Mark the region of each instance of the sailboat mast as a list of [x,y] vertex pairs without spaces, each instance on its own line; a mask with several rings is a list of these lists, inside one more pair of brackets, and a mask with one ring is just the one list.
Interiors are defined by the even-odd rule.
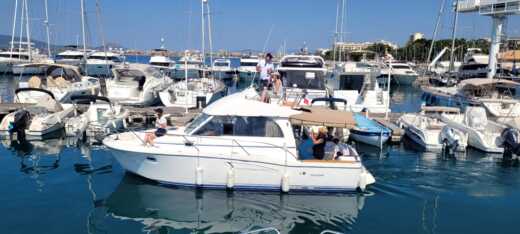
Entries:
[[[19,45],[19,51],[23,50],[22,49],[22,47],[23,27],[24,29],[23,24],[25,20],[25,10],[24,12],[25,4],[25,0],[22,0],[22,5],[20,9],[21,11],[20,27],[19,38],[19,42],[18,47]],[[21,59],[20,55],[19,57],[18,55],[18,59]]]
[[438,29],[440,26],[440,24],[442,17],[444,11],[445,5],[446,0],[442,0],[438,15],[436,23],[432,37],[432,41],[430,46],[427,60],[427,64],[429,64],[431,62],[431,58],[433,53],[434,45],[437,37]]
[[[83,61],[85,64],[87,60],[86,41],[85,22],[85,11],[84,0],[80,0],[81,16],[82,30],[82,34],[83,52]],[[84,67],[85,69],[85,73],[88,75],[86,63]]]
[[12,56],[14,48],[14,43],[16,30],[17,20],[18,2],[18,0],[15,0],[14,14],[13,19],[13,24],[11,36],[10,54],[10,58],[12,58]]
[[201,46],[202,60],[204,64],[205,62],[205,19],[204,15],[205,15],[204,5],[206,1],[207,0],[201,0],[201,37],[202,38],[201,42]]
[[25,1],[25,6],[26,22],[26,26],[27,44],[29,59],[29,61],[32,61],[32,51],[31,42],[30,25],[30,20],[28,8],[28,4],[27,0],[23,0]]
[[452,72],[454,71],[454,64],[455,60],[454,56],[455,48],[455,44],[457,29],[459,12],[458,10],[459,0],[455,0],[455,14],[453,23],[452,36],[452,41],[450,55],[450,65],[449,69],[451,73]]
[[210,61],[212,69],[213,69],[213,48],[212,35],[211,18],[209,2],[209,0],[206,0],[207,16],[208,32],[209,50]]
[[45,13],[45,25],[46,29],[47,45],[48,57],[51,58],[52,58],[51,48],[50,43],[50,37],[49,24],[48,7],[48,0],[46,0],[44,1]]

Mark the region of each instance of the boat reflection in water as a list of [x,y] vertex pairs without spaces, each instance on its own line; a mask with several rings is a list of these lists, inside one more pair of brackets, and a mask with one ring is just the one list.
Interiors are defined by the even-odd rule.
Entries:
[[2,144],[5,148],[10,150],[20,158],[20,171],[34,179],[38,187],[38,191],[42,191],[45,184],[44,180],[40,176],[55,170],[59,167],[60,159],[60,153],[66,145],[65,139],[58,138],[56,139],[52,139],[41,141],[18,141],[2,140]]
[[197,232],[213,233],[232,232],[246,232],[268,227],[274,228],[283,233],[297,230],[304,226],[306,230],[316,228],[317,233],[327,229],[342,232],[348,231],[355,222],[360,211],[364,205],[364,197],[359,194],[345,194],[341,195],[321,194],[290,194],[247,192],[231,192],[212,190],[203,191],[184,188],[163,187],[131,174],[127,173],[121,183],[105,202],[107,213],[118,219],[135,221],[145,225],[145,229],[166,231],[170,229],[179,230],[191,230]]

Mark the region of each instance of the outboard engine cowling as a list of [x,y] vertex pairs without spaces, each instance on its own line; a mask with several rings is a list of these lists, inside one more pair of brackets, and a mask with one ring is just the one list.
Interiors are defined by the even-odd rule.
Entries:
[[29,126],[30,120],[31,117],[29,112],[26,110],[19,110],[15,112],[14,117],[14,121],[10,124],[12,124],[9,130],[10,136],[14,133],[17,133],[17,137],[19,141],[24,141],[25,139],[25,129]]
[[520,136],[520,131],[514,128],[506,128],[501,134],[501,136],[503,140],[504,153],[504,157],[509,158],[511,158],[513,154],[518,156],[519,154],[520,156],[520,141],[519,143]]

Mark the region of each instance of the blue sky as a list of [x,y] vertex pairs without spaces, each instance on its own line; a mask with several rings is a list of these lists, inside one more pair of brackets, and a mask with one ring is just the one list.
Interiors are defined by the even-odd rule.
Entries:
[[[328,47],[331,43],[334,30],[337,0],[210,0],[212,10],[213,36],[214,49],[225,49],[236,50],[252,48],[262,50],[271,30],[272,34],[267,44],[268,50],[278,50],[285,40],[288,48],[299,48],[305,41],[310,49]],[[196,49],[200,48],[200,17],[200,0],[99,0],[101,4],[101,22],[106,40],[110,42],[116,42],[129,48],[148,49],[160,46],[160,38],[164,37],[168,48],[173,50]],[[345,28],[347,41],[363,41],[386,40],[404,44],[412,32],[422,32],[431,37],[439,5],[441,0],[348,0]],[[80,31],[79,0],[48,0],[53,44],[75,44]],[[460,14],[459,34],[466,37],[489,37],[491,24],[491,19],[473,14]],[[43,0],[29,0],[32,32],[34,38],[43,39],[45,34],[42,24],[43,12]],[[86,0],[91,45],[100,45],[101,41],[95,7],[95,0]],[[15,0],[1,0],[0,5],[0,12],[4,19],[0,21],[0,34],[11,34],[13,9]],[[440,35],[445,38],[450,36],[452,12],[446,10]],[[518,28],[520,21],[518,17],[510,17],[507,31],[511,35],[520,36]]]

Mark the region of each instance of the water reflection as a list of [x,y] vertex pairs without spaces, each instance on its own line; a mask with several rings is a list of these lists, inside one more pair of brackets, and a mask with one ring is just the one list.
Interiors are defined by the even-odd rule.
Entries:
[[106,207],[110,215],[121,220],[132,220],[143,224],[146,230],[190,230],[194,232],[216,233],[227,232],[240,232],[254,230],[267,227],[274,227],[284,233],[296,230],[301,226],[305,226],[308,232],[314,228],[318,233],[326,229],[346,232],[355,222],[364,204],[364,197],[360,195],[307,195],[303,194],[289,195],[282,195],[277,193],[237,192],[215,191],[211,190],[201,191],[179,188],[171,188],[159,186],[133,175],[127,174],[117,188],[106,201]]

